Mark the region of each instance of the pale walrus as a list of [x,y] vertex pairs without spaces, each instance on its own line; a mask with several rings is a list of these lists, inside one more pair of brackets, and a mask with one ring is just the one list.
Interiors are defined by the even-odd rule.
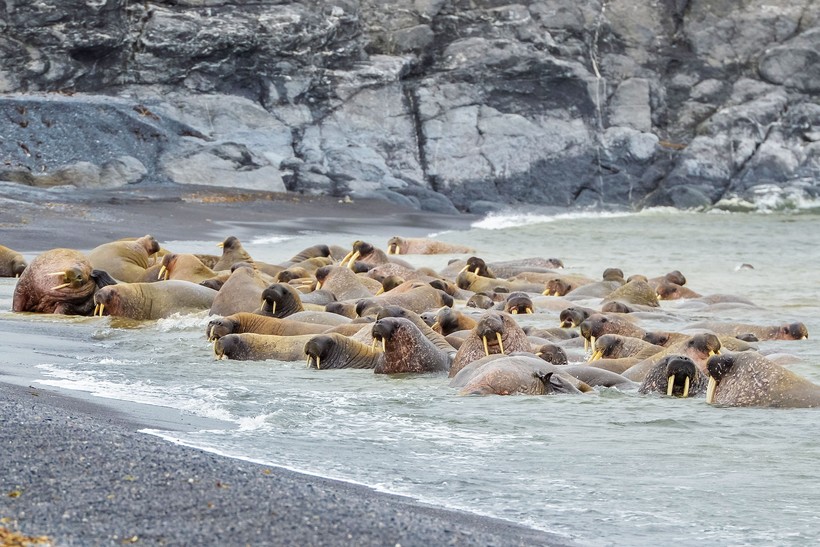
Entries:
[[150,257],[160,251],[160,246],[153,236],[146,235],[134,240],[119,240],[100,245],[88,252],[87,256],[94,269],[103,270],[117,280],[127,282],[139,282],[144,280]]
[[578,380],[561,372],[559,367],[554,366],[531,354],[524,354],[510,355],[490,355],[472,363],[450,382],[450,387],[460,387],[459,395],[512,395],[516,394],[539,395],[547,395],[559,393],[577,394],[582,393],[575,384],[581,384]]
[[645,394],[650,393],[658,393],[673,397],[687,398],[705,395],[708,385],[708,378],[689,357],[681,355],[667,355],[656,364],[647,374],[639,389],[639,393]]
[[686,328],[693,329],[703,329],[708,330],[720,335],[726,335],[736,337],[748,334],[753,334],[759,340],[800,340],[808,338],[808,331],[806,325],[801,322],[779,325],[764,326],[749,324],[729,322],[713,322],[703,322],[690,325]]
[[728,406],[803,408],[820,406],[820,386],[770,361],[757,352],[741,352],[737,353],[726,353],[709,358],[706,366],[709,376],[709,384],[707,394],[707,403]]
[[217,273],[207,267],[195,254],[169,253],[163,257],[158,275],[158,279],[163,280],[175,279],[198,283],[217,277]]
[[0,245],[0,277],[19,277],[27,266],[27,262],[21,254],[7,247]]
[[311,334],[319,334],[330,328],[326,325],[282,319],[245,312],[241,312],[229,316],[212,319],[206,329],[206,336],[210,342],[228,334],[249,333],[288,336]]
[[12,312],[23,312],[51,313],[71,315],[91,315],[95,306],[93,298],[95,293],[99,288],[116,283],[106,272],[93,269],[90,262],[85,255],[76,250],[59,248],[47,251],[34,258],[30,265],[24,269],[13,291]]
[[502,354],[520,351],[531,352],[532,346],[526,334],[511,315],[500,311],[490,310],[481,317],[475,327],[465,339],[456,354],[448,376],[453,377],[464,367],[471,362],[492,354]]
[[372,328],[372,335],[377,342],[381,342],[383,350],[383,357],[376,366],[374,372],[383,374],[445,372],[450,369],[451,355],[441,350],[425,337],[416,325],[408,319],[401,317],[386,317],[376,321]]
[[398,236],[394,236],[388,240],[387,247],[387,254],[447,254],[470,253],[475,251],[468,247],[426,238],[403,238]]
[[305,335],[288,336],[270,335],[251,333],[240,333],[238,334],[229,334],[217,339],[214,344],[214,354],[218,360],[228,359],[235,360],[249,360],[258,361],[272,359],[283,361],[301,361],[304,357],[304,346],[314,335],[309,334]]
[[367,345],[337,333],[315,335],[304,345],[304,355],[307,355],[307,362],[308,368],[314,368],[322,370],[347,368],[362,369],[375,369],[383,356],[381,352]]
[[210,309],[210,314],[225,316],[243,311],[252,312],[258,309],[260,305],[262,292],[271,284],[271,278],[250,266],[237,266],[220,289]]
[[160,283],[122,283],[101,288],[94,296],[95,310],[96,315],[107,315],[123,317],[138,320],[153,320],[167,317],[175,313],[183,313],[209,309],[218,293],[214,290],[197,284],[179,280],[171,280]]

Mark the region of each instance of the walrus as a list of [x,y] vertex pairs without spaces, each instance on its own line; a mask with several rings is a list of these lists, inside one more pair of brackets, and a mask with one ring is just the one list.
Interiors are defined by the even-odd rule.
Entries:
[[707,359],[713,355],[720,354],[722,346],[718,337],[711,333],[699,333],[686,339],[673,343],[664,350],[636,364],[623,372],[624,376],[634,381],[642,382],[653,367],[662,359],[667,356],[676,354],[690,358],[705,375]]
[[561,367],[561,371],[572,376],[582,382],[593,387],[610,387],[620,389],[636,389],[639,385],[617,373],[599,368],[592,367],[585,365],[567,365]]
[[635,357],[642,360],[664,350],[664,347],[652,344],[641,339],[629,336],[625,336],[614,334],[606,334],[596,339],[596,348],[589,360],[594,361],[602,358],[613,359],[628,357]]
[[403,318],[412,322],[428,340],[434,344],[439,349],[449,354],[454,355],[456,350],[448,341],[445,337],[427,325],[420,315],[413,311],[396,305],[390,305],[381,308],[376,316],[376,320],[383,319],[389,317]]
[[377,342],[382,342],[383,356],[373,371],[380,374],[445,372],[450,369],[451,355],[438,348],[424,336],[417,326],[407,319],[402,317],[386,317],[376,321],[372,328],[372,335]]
[[460,387],[459,395],[512,395],[516,394],[537,395],[547,395],[559,393],[578,394],[582,392],[574,385],[579,382],[574,378],[561,372],[560,367],[556,367],[531,354],[524,353],[511,355],[490,355],[472,363],[450,382],[450,387]]
[[323,324],[309,323],[271,317],[245,312],[241,312],[229,316],[212,319],[206,328],[206,336],[210,342],[228,334],[252,333],[285,336],[289,336],[309,334],[318,334],[326,331],[329,327]]
[[531,297],[525,293],[521,292],[514,292],[509,295],[503,304],[502,310],[513,315],[522,314],[534,314],[535,306]]
[[95,307],[94,293],[100,288],[117,283],[106,272],[94,269],[86,256],[78,251],[70,249],[59,248],[47,251],[35,257],[20,275],[13,292],[12,311],[17,312],[51,313],[70,315],[91,315]]
[[216,359],[247,360],[259,361],[271,359],[283,361],[301,361],[304,357],[304,346],[314,335],[309,334],[303,335],[285,336],[248,333],[223,335],[215,341],[213,349]]
[[163,280],[175,279],[198,283],[217,277],[217,273],[208,267],[194,254],[176,253],[168,253],[162,259],[160,268],[158,274],[158,279]]
[[315,288],[329,291],[340,301],[354,299],[367,298],[375,295],[382,286],[379,282],[369,277],[357,275],[347,268],[339,266],[325,266],[316,270],[315,275],[317,283]]
[[259,308],[262,292],[271,284],[270,277],[260,272],[251,266],[240,266],[235,269],[219,290],[210,310],[210,314],[225,316],[243,311],[252,312]]
[[471,330],[476,326],[477,322],[475,319],[465,314],[450,307],[445,306],[438,310],[435,316],[435,321],[430,327],[435,331],[445,336],[457,331],[464,330]]
[[106,271],[111,277],[124,282],[139,282],[144,279],[146,270],[150,267],[149,261],[150,257],[160,251],[160,246],[153,236],[146,235],[134,240],[122,240],[109,242],[98,246],[87,253],[87,257],[94,269]]
[[307,356],[307,368],[314,368],[322,370],[347,368],[362,369],[374,369],[383,357],[382,353],[368,345],[351,339],[346,336],[336,333],[331,333],[313,336],[304,346],[303,354]]
[[469,290],[475,292],[504,292],[508,293],[515,292],[538,293],[543,289],[540,284],[524,281],[510,281],[505,279],[484,277],[468,271],[462,271],[456,278],[456,284],[460,289]]
[[684,299],[701,298],[703,295],[694,291],[691,289],[678,284],[663,280],[658,283],[655,287],[659,299],[664,300],[675,300]]
[[210,309],[217,294],[215,290],[191,282],[178,280],[170,280],[159,283],[121,283],[104,287],[98,290],[94,296],[95,315],[107,315],[123,317],[138,320],[150,320],[164,318],[173,314]]
[[635,305],[651,307],[659,307],[657,292],[646,282],[637,280],[633,280],[619,287],[604,297],[604,303],[609,302],[621,302],[627,305]]
[[585,347],[588,341],[594,353],[596,344],[596,339],[605,334],[617,334],[639,338],[641,338],[647,333],[629,320],[617,315],[611,316],[596,313],[591,315],[579,325],[581,335],[585,340]]
[[315,244],[317,245],[310,246],[302,250],[285,262],[280,264],[282,266],[286,268],[290,267],[313,258],[332,258],[331,248],[325,244]]
[[234,264],[241,262],[254,263],[253,259],[249,253],[245,250],[238,238],[234,236],[230,236],[216,245],[222,248],[222,253],[219,260],[210,268],[215,271],[226,270],[230,270]]
[[7,247],[0,245],[0,277],[19,277],[28,265],[22,254]]
[[752,334],[759,340],[800,340],[808,338],[808,331],[806,326],[803,322],[798,322],[776,326],[764,326],[749,324],[729,322],[721,322],[707,321],[686,326],[686,329],[703,329],[708,330],[720,335],[727,335],[735,337],[747,334]]
[[[564,265],[560,259],[554,258],[544,258],[536,257],[507,261],[498,261],[487,264],[484,260],[479,257],[472,256],[467,259],[465,265],[461,271],[466,271],[471,272],[482,277],[495,278],[512,278],[520,275],[526,272],[537,273],[550,273],[554,274],[556,269],[563,269]],[[447,277],[453,277],[453,275],[448,275],[442,272]]]
[[641,394],[658,393],[673,397],[684,398],[705,395],[708,385],[708,378],[690,358],[682,355],[668,355],[655,364],[646,375],[638,390]]
[[554,365],[568,365],[568,357],[566,351],[561,347],[552,343],[545,343],[533,348],[533,353],[544,360]]
[[305,310],[300,293],[288,284],[280,283],[274,283],[264,288],[261,294],[261,303],[260,314],[272,317],[283,318]]
[[370,311],[388,306],[395,305],[412,311],[418,314],[428,310],[438,309],[444,306],[451,307],[454,302],[453,298],[444,292],[425,283],[411,290],[399,294],[388,293],[361,300],[357,305],[357,312],[360,316],[364,316]]
[[706,398],[709,404],[728,406],[796,408],[816,407],[820,406],[820,386],[770,361],[757,352],[742,352],[738,353],[726,353],[709,358],[706,367],[709,377],[709,382]]
[[465,339],[455,356],[448,376],[453,377],[466,365],[487,355],[508,353],[520,351],[531,352],[532,346],[526,334],[511,315],[497,310],[489,310],[480,318],[475,327]]
[[389,256],[383,251],[375,247],[370,243],[358,240],[353,243],[351,251],[344,257],[340,263],[341,266],[345,266],[353,270],[356,263],[361,263],[370,266],[374,266],[391,262],[399,264],[408,268],[413,268],[410,264],[400,259]]
[[387,254],[448,254],[471,253],[476,251],[468,247],[426,238],[404,238],[397,236],[389,238],[387,245]]
[[467,300],[466,306],[481,309],[490,309],[495,305],[493,298],[483,293],[476,293]]

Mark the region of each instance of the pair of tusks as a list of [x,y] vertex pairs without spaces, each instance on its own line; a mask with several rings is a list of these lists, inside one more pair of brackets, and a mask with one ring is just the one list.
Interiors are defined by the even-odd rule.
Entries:
[[557,293],[559,292],[556,290],[553,292],[552,292],[548,289],[547,289],[541,293],[543,294],[541,295],[548,296],[561,296]]
[[399,247],[397,244],[393,244],[388,247],[387,254],[390,255],[398,255],[399,253]]
[[169,278],[170,273],[165,266],[166,265],[162,265],[160,268],[158,276],[159,281],[160,280],[168,280]]
[[[673,394],[674,382],[675,374],[668,376],[667,396],[672,396]],[[686,376],[684,384],[684,388],[682,398],[686,398],[688,396],[690,385],[690,380],[688,376]],[[710,381],[711,383],[711,376]]]
[[[525,309],[525,313],[528,314],[532,314],[534,313],[532,309],[533,308],[527,307]],[[516,308],[512,310],[511,309],[511,314],[513,314],[514,315],[519,313],[518,309]]]
[[[469,271],[469,265],[465,265],[459,272],[460,273],[462,273],[466,271]],[[477,267],[470,273],[474,273],[475,275],[479,275],[479,273],[478,273],[480,269],[481,268]]]
[[[45,275],[52,276],[63,276],[63,280],[65,281],[67,278],[67,272],[63,271],[64,272],[53,272]],[[64,282],[64,283],[60,285],[53,287],[52,290],[56,290],[64,288],[69,286],[72,284],[69,282]]]
[[603,358],[603,350],[597,349],[594,351],[589,359],[589,363]]
[[[382,337],[380,340],[381,340],[382,350],[384,352],[386,352],[386,339]],[[371,348],[375,350],[376,348],[377,340],[378,340],[375,336],[372,343]]]
[[[272,301],[272,308],[271,313],[274,314],[276,313],[277,302],[276,301]],[[264,300],[263,298],[261,301],[261,306],[265,306],[264,305],[266,302],[265,298]]]
[[585,338],[584,339],[584,351],[587,352],[591,347],[591,351],[594,355],[596,351],[596,337],[592,336],[591,335],[589,339]]
[[348,268],[352,270],[354,269],[354,265],[356,260],[362,254],[357,250],[351,250],[342,260],[340,263],[340,266],[345,266],[346,264]]
[[[505,354],[504,350],[501,333],[497,332],[496,331],[496,335],[501,354]],[[486,356],[490,356],[488,344],[488,340],[486,336],[482,337],[485,354]]]
[[[307,368],[311,368],[311,365],[314,358],[312,355],[308,355],[307,358]],[[320,357],[316,355],[315,360],[317,370],[320,370]]]
[[96,305],[93,314],[93,316],[98,316],[102,317],[104,313],[104,311],[105,305],[101,303],[97,304]]

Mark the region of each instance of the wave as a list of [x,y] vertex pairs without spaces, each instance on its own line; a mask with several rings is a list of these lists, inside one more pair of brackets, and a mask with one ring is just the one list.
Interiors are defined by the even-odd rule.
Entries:
[[570,220],[604,218],[616,218],[630,216],[640,213],[631,212],[575,211],[546,214],[507,210],[508,211],[490,213],[487,217],[471,224],[472,229],[498,230],[553,222],[565,220]]
[[820,197],[811,195],[803,185],[798,185],[783,187],[772,184],[761,184],[752,187],[742,196],[735,194],[725,197],[715,204],[716,209],[733,212],[757,212],[761,213],[784,212],[811,213],[820,213]]

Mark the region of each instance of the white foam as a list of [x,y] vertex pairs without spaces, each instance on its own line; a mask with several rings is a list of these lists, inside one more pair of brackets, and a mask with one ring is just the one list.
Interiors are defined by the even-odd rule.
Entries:
[[542,214],[514,212],[496,213],[491,213],[482,220],[472,223],[471,227],[476,229],[497,230],[538,224],[549,223],[564,220],[568,220],[604,218],[617,218],[635,215],[637,213],[631,212],[607,212],[576,211],[572,212],[566,212],[549,215]]
[[279,243],[293,239],[294,238],[290,236],[276,235],[264,235],[255,237],[250,241],[249,245],[261,245]]

